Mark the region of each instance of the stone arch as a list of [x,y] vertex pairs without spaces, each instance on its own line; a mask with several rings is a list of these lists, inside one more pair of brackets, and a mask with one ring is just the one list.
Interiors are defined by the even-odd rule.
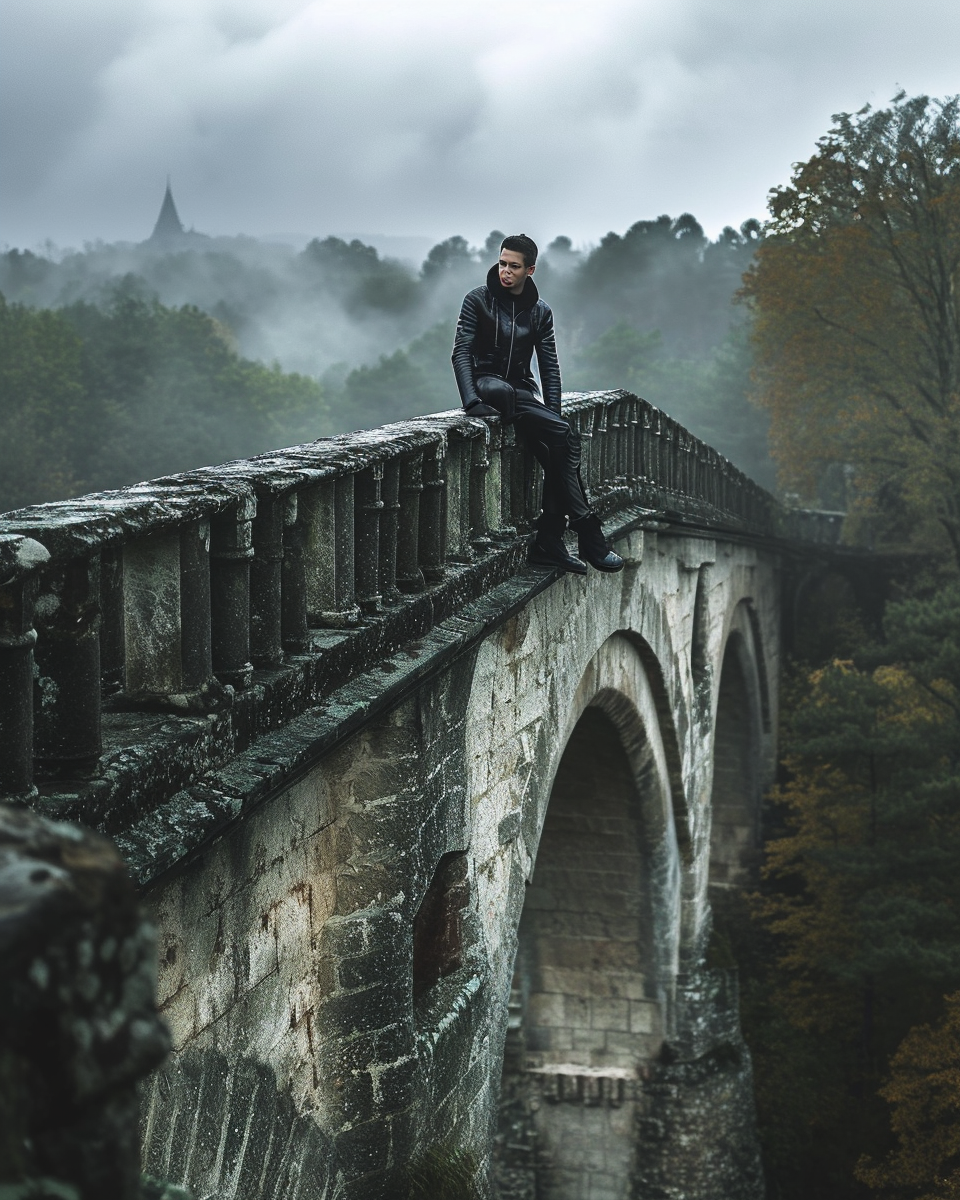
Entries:
[[714,704],[713,765],[709,883],[714,904],[720,899],[719,893],[742,887],[750,878],[757,862],[760,840],[760,806],[762,779],[762,738],[770,723],[765,663],[756,619],[748,601],[742,601],[736,608],[725,640]]
[[[506,1048],[502,1086],[509,1113],[525,1112],[538,1148],[537,1193],[554,1200],[585,1194],[584,1188],[608,1185],[604,1195],[628,1197],[635,1173],[636,1135],[642,1071],[656,1056],[670,1026],[679,955],[680,855],[671,767],[660,722],[660,706],[640,649],[630,635],[614,634],[593,657],[576,692],[566,742],[556,756],[532,872],[519,924],[511,1001],[512,1027]],[[502,1140],[516,1147],[516,1131]]]

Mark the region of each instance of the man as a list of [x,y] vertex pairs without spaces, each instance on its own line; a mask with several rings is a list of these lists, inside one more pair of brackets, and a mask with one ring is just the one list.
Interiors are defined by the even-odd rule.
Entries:
[[[580,436],[561,415],[561,383],[552,311],[540,298],[533,277],[539,248],[524,234],[507,236],[502,243],[498,263],[488,271],[486,284],[469,292],[463,301],[451,359],[464,408],[471,416],[501,416],[505,422],[513,422],[524,443],[539,461],[544,471],[542,510],[528,561],[585,575],[585,561],[602,572],[620,571],[624,561],[607,547],[598,516],[591,512],[580,477]],[[569,554],[562,538],[568,522],[578,536],[579,559]],[[543,387],[543,398],[531,370],[531,358],[535,350]]]

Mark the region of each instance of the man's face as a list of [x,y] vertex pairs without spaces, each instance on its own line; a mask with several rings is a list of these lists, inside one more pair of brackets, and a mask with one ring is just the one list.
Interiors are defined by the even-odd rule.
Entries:
[[523,255],[518,251],[502,248],[500,252],[498,266],[500,283],[507,290],[519,296],[523,290],[527,277],[533,274],[535,265],[525,266]]

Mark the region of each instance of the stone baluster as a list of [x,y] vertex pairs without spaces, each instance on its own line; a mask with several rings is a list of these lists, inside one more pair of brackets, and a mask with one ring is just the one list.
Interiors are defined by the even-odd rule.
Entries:
[[510,506],[511,522],[519,533],[527,532],[530,528],[528,495],[531,487],[530,479],[533,468],[531,457],[520,439],[516,435],[515,430],[511,426],[509,433],[511,440],[509,501]]
[[180,567],[180,640],[181,680],[178,691],[188,695],[199,693],[210,686],[213,674],[213,661],[211,579],[212,572],[210,559],[211,531],[209,520],[188,523],[181,529],[179,553]]
[[375,615],[383,611],[382,597],[379,585],[380,526],[383,508],[381,493],[384,470],[382,463],[375,463],[358,473],[355,482],[355,558],[354,562],[356,599],[361,612],[366,615]]
[[491,523],[488,513],[488,477],[491,465],[489,450],[491,435],[489,427],[485,425],[482,433],[470,441],[470,457],[469,468],[471,476],[469,495],[470,540],[474,549],[482,552],[490,547],[491,543],[489,532]]
[[640,451],[641,425],[639,410],[639,402],[636,398],[631,396],[624,404],[625,435],[626,441],[626,456],[625,471],[629,480],[636,480],[642,473],[638,467]]
[[122,560],[122,600],[123,690],[128,700],[184,708],[195,707],[203,702],[200,695],[212,684],[213,631],[211,625],[211,603],[210,524],[205,520],[190,522],[181,529],[136,539],[124,544]]
[[100,599],[101,613],[100,650],[102,691],[104,695],[110,695],[123,688],[124,655],[123,620],[123,547],[111,546],[102,551],[100,557]]
[[595,411],[593,429],[594,446],[593,459],[595,467],[595,482],[594,486],[598,492],[605,490],[609,484],[608,441],[608,406],[602,402],[597,405]]
[[721,513],[725,512],[726,508],[725,481],[725,461],[721,459],[714,464],[715,475],[714,477],[715,503],[717,510]]
[[39,772],[55,776],[84,777],[94,769],[101,753],[100,713],[101,709],[100,656],[99,555],[75,559],[44,574],[34,610],[38,637],[35,655],[34,758]]
[[335,478],[326,479],[314,487],[303,489],[300,493],[300,503],[304,509],[306,539],[305,544],[306,577],[308,618],[311,625],[329,628],[348,628],[358,624],[360,612],[355,600],[354,545],[354,474],[348,474]]
[[663,433],[664,419],[661,410],[655,409],[653,415],[651,430],[651,456],[652,474],[658,494],[662,495],[665,489],[664,446],[664,437]]
[[131,700],[153,700],[184,694],[181,647],[180,531],[172,531],[136,539],[125,544],[123,549],[124,661],[124,691]]
[[452,431],[447,444],[447,464],[446,469],[447,489],[446,508],[447,520],[446,525],[447,561],[465,563],[473,560],[474,552],[471,540],[471,510],[470,497],[472,478],[472,436],[466,436],[457,431]]
[[675,453],[674,426],[672,421],[668,418],[661,418],[661,459],[664,481],[664,486],[667,493],[672,495],[675,490],[675,470],[676,466]]
[[570,420],[575,423],[579,433],[581,445],[581,474],[584,485],[591,494],[596,488],[596,474],[594,458],[594,446],[593,429],[595,408],[590,407],[571,415]]
[[718,456],[712,447],[706,447],[705,478],[706,485],[705,490],[705,497],[709,505],[717,510],[721,507],[720,488],[720,466]]
[[422,489],[419,516],[419,541],[418,546],[419,562],[425,578],[429,583],[441,580],[445,574],[447,503],[445,467],[446,438],[425,449],[423,456]]
[[624,481],[629,475],[630,445],[631,428],[630,423],[630,403],[627,399],[623,399],[617,404],[619,430],[617,435],[618,447],[618,477]]
[[677,492],[686,496],[691,496],[691,477],[690,473],[691,457],[691,444],[689,434],[683,429],[678,427],[676,433],[678,470],[677,487]]
[[401,596],[397,581],[398,527],[401,508],[399,497],[400,475],[400,463],[395,457],[384,462],[381,489],[382,508],[379,525],[379,590],[384,604],[395,604]]
[[641,416],[640,439],[639,473],[643,479],[649,483],[654,479],[653,466],[653,410],[649,404],[644,403]]
[[239,690],[248,687],[252,679],[250,630],[251,614],[250,583],[251,563],[254,553],[252,541],[252,521],[256,512],[256,502],[252,496],[240,501],[234,510],[214,518],[211,523],[210,569],[212,654],[213,670],[221,683],[228,684]]
[[282,581],[284,550],[284,497],[261,493],[257,499],[257,509],[252,528],[252,541],[254,553],[250,567],[250,650],[253,664],[258,667],[275,667],[282,664],[284,656],[282,621]]
[[525,447],[523,454],[524,476],[525,523],[528,530],[533,529],[541,508],[542,472],[534,457]]
[[37,569],[50,558],[47,550],[35,540],[16,535],[0,535],[0,747],[0,796],[25,800],[35,793],[33,782],[33,693],[34,649],[38,635],[33,626],[33,614],[38,585]]
[[623,477],[624,471],[622,465],[623,454],[621,412],[621,402],[616,401],[607,406],[608,479],[611,484]]
[[423,487],[423,451],[416,451],[401,459],[399,473],[399,499],[400,507],[397,544],[396,583],[401,593],[415,593],[424,590],[425,583],[419,560],[420,504]]
[[501,428],[500,446],[501,494],[501,518],[503,522],[502,531],[510,530],[509,536],[516,536],[522,524],[522,490],[521,475],[523,468],[521,457],[522,448],[519,444],[514,425]]
[[489,469],[486,476],[487,486],[487,511],[490,522],[490,533],[499,540],[506,540],[515,537],[517,532],[511,521],[510,512],[510,484],[512,449],[508,437],[508,432],[500,422],[491,426],[490,457]]
[[292,492],[285,497],[283,505],[283,554],[281,570],[281,621],[283,650],[289,654],[302,654],[307,648],[309,643],[306,576],[304,551],[305,531],[300,512],[298,493]]

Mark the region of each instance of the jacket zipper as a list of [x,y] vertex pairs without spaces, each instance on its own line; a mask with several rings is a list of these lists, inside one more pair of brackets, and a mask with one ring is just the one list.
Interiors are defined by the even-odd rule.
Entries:
[[515,325],[515,300],[512,303],[512,321],[510,345],[508,355],[507,365],[504,378],[508,380],[509,372],[512,362],[512,354],[514,345]]

